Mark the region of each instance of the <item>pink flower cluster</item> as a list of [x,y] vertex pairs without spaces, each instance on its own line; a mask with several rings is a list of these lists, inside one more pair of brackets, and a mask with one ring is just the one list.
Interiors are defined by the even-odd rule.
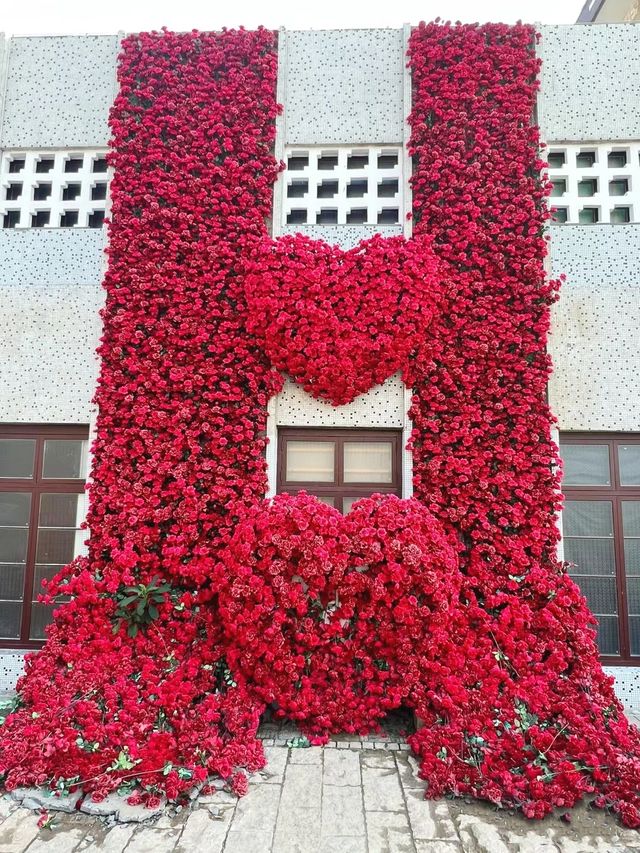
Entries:
[[[80,787],[98,799],[112,790],[131,792],[133,801],[154,804],[163,793],[174,799],[216,773],[239,795],[247,790],[246,776],[265,762],[256,729],[267,703],[319,741],[335,730],[368,730],[400,703],[413,709],[425,725],[410,738],[431,798],[446,793],[474,795],[538,818],[589,793],[631,826],[639,826],[640,743],[599,664],[591,613],[557,559],[558,461],[545,394],[550,365],[545,346],[557,284],[544,279],[545,193],[533,116],[538,66],[530,27],[427,25],[411,34],[414,239],[373,239],[348,253],[298,236],[269,242],[265,227],[278,165],[274,159],[276,37],[268,30],[146,34],[125,38],[119,69],[120,89],[111,116],[115,173],[91,492],[89,555],[66,568],[48,590],[66,595],[43,651],[30,657],[20,687],[21,706],[7,719],[0,737],[0,773],[6,788],[31,783],[64,790]],[[345,518],[307,494],[264,502],[266,405],[286,371],[317,396],[343,404],[400,368],[412,389],[414,500],[376,496],[360,501]]]

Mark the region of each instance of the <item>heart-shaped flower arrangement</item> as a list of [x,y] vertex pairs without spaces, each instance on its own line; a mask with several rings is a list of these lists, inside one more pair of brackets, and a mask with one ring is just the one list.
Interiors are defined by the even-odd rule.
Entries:
[[261,503],[240,521],[218,573],[220,613],[227,636],[230,669],[243,675],[262,701],[275,704],[279,714],[299,722],[303,730],[312,735],[329,731],[370,732],[390,709],[399,707],[437,668],[439,645],[450,641],[449,623],[458,598],[460,579],[455,552],[438,521],[419,502],[381,494],[358,501],[347,517],[304,492],[294,497],[284,494]]
[[301,383],[306,391],[337,406],[349,402],[405,367],[418,341],[425,341],[425,329],[430,323],[440,291],[438,262],[427,237],[406,240],[402,237],[385,238],[377,235],[348,250],[300,235],[262,241],[247,264],[245,282],[249,313],[248,330],[257,335],[274,367]]

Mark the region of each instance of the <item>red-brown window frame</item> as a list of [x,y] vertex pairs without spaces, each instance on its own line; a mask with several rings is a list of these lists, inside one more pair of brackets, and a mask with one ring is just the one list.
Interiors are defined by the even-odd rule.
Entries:
[[601,655],[600,659],[603,664],[617,666],[640,666],[640,655],[632,655],[630,649],[630,641],[627,584],[625,565],[621,502],[625,500],[640,500],[640,485],[624,486],[620,484],[620,476],[617,447],[621,444],[640,444],[640,433],[618,433],[566,432],[562,431],[559,438],[560,449],[565,444],[586,445],[608,445],[611,480],[611,486],[563,485],[562,489],[565,500],[604,500],[612,502],[614,551],[616,571],[619,641],[620,655]]
[[40,506],[40,494],[54,491],[62,493],[84,493],[86,479],[55,479],[42,477],[42,467],[44,456],[44,441],[49,439],[89,440],[89,425],[70,425],[2,424],[0,428],[0,439],[35,439],[34,477],[30,479],[22,478],[0,478],[0,492],[22,492],[31,494],[27,549],[20,634],[20,639],[8,639],[0,638],[0,646],[4,648],[40,648],[44,641],[29,639],[31,623],[31,609],[34,596],[35,562]]
[[[319,497],[333,497],[335,509],[342,511],[342,502],[345,497],[364,497],[374,493],[402,495],[402,430],[363,428],[282,427],[278,427],[277,480],[277,492],[294,495],[304,491]],[[344,443],[352,441],[364,442],[373,441],[392,441],[392,483],[345,483],[343,469]],[[334,482],[286,481],[286,447],[289,440],[322,441],[335,441]]]

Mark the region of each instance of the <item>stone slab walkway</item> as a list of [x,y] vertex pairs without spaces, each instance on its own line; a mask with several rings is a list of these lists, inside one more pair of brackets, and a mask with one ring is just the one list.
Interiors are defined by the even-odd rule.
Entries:
[[266,747],[268,766],[253,778],[248,795],[239,800],[224,791],[199,799],[192,809],[184,809],[178,814],[165,813],[153,822],[135,825],[114,825],[89,815],[53,813],[53,828],[37,830],[37,814],[21,807],[8,797],[0,797],[0,853],[203,853],[618,853],[640,850],[640,833],[622,829],[612,817],[584,806],[574,809],[569,826],[554,816],[542,822],[530,822],[516,814],[496,810],[486,804],[461,800],[424,801],[424,783],[415,776],[415,762],[405,749],[384,747],[373,749],[363,744],[362,748],[306,748]]

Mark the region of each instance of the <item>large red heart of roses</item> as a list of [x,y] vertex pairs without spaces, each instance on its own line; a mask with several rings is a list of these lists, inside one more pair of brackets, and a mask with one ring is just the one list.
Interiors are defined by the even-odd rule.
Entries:
[[440,290],[437,260],[426,237],[409,240],[399,237],[387,238],[377,235],[348,250],[299,235],[264,241],[248,263],[245,278],[249,314],[248,329],[260,339],[273,366],[297,381],[312,395],[338,405],[347,403],[407,366],[409,357],[431,320]]
[[451,623],[461,585],[455,552],[440,524],[420,502],[381,494],[358,501],[347,517],[305,493],[294,496],[282,494],[255,507],[239,522],[227,552],[217,571],[218,596],[231,669],[241,674],[263,702],[274,704],[281,715],[297,721],[307,733],[371,731],[385,714],[410,699],[413,690],[428,681],[440,665],[439,649],[451,639]]

